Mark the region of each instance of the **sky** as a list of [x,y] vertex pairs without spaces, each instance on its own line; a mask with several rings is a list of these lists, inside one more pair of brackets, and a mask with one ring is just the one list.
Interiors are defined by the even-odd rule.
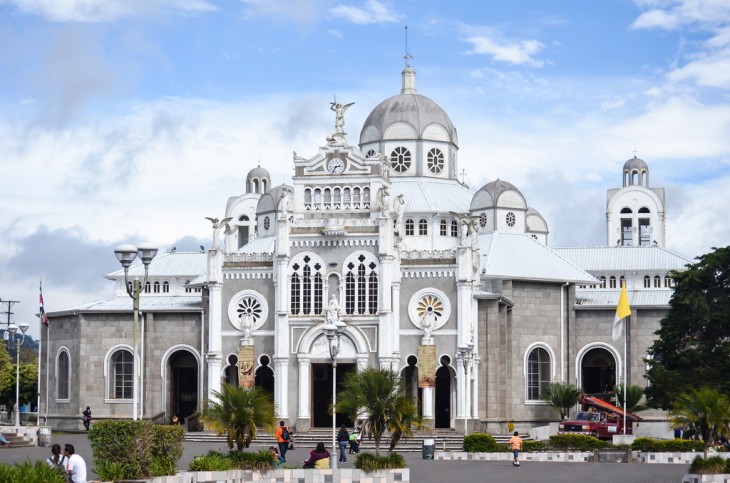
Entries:
[[0,0],[0,299],[21,301],[12,307],[11,323],[31,323],[31,334],[38,337],[38,287],[42,279],[46,312],[113,296],[114,286],[103,276],[120,268],[112,250],[121,243],[153,243],[161,249],[193,250],[211,245],[211,225],[204,217],[223,217],[228,197],[243,194],[246,173],[259,164],[270,171],[274,185],[290,181],[293,171],[292,152],[311,158],[334,129],[330,101],[355,102],[345,115],[348,140],[356,145],[363,120],[380,101],[399,93],[406,49],[412,54],[418,93],[434,100],[449,114],[459,133],[459,168],[466,183],[475,190],[497,177],[515,184],[548,222],[550,246],[605,246],[606,190],[622,186],[622,164],[636,154],[650,165],[650,186],[666,189],[667,247],[691,259],[730,242],[730,225],[726,211],[730,203],[730,3],[725,0],[615,0],[608,2],[521,0],[501,1],[375,0]]

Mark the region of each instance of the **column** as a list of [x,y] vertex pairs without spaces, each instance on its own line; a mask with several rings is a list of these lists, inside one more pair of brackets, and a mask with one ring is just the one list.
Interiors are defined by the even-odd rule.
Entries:
[[208,399],[212,398],[213,391],[220,392],[221,388],[221,374],[222,360],[221,349],[222,343],[221,326],[222,322],[221,318],[222,314],[221,309],[222,300],[221,295],[222,287],[220,283],[211,283],[209,286],[209,334],[207,358],[208,372]]
[[310,411],[311,393],[310,395],[311,383],[311,368],[310,359],[305,357],[298,357],[299,371],[298,419],[311,419]]
[[280,420],[284,420],[288,419],[288,399],[289,395],[288,390],[288,363],[289,361],[287,357],[274,357],[275,371],[275,402],[277,409],[277,413],[276,418]]

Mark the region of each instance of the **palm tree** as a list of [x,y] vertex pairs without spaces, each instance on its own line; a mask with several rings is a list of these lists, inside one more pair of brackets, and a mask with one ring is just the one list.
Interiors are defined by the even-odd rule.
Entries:
[[674,408],[670,415],[670,421],[675,426],[684,426],[686,430],[692,431],[704,441],[704,457],[707,458],[708,450],[717,437],[726,437],[730,435],[730,400],[727,395],[722,394],[714,388],[703,387],[699,389],[692,389],[688,392],[681,393],[674,402]]
[[[644,390],[642,387],[635,385],[626,385],[626,411],[632,413],[642,411],[648,408],[644,405],[639,404],[644,394]],[[617,407],[623,408],[623,399],[624,401],[623,391],[624,385],[618,385],[613,387],[613,390],[616,396],[616,403]]]
[[394,372],[386,369],[368,368],[360,372],[349,372],[342,383],[342,391],[337,394],[337,402],[334,408],[330,408],[331,413],[333,409],[338,412],[348,414],[353,419],[364,418],[362,430],[364,434],[372,435],[375,442],[376,454],[379,455],[380,445],[383,434],[387,431],[391,432],[390,451],[392,451],[402,437],[412,436],[412,427],[423,428],[423,420],[419,413],[419,409],[413,398],[400,394],[400,377]]
[[541,398],[557,411],[560,413],[561,421],[565,419],[575,407],[578,402],[580,395],[580,391],[573,385],[567,382],[563,383],[552,383],[547,386],[542,393]]
[[273,398],[269,392],[257,387],[249,388],[223,384],[220,392],[212,391],[217,401],[205,401],[199,418],[212,430],[220,434],[226,433],[229,449],[233,449],[234,442],[237,450],[241,451],[248,446],[256,434],[257,425],[269,431],[273,431],[275,419]]

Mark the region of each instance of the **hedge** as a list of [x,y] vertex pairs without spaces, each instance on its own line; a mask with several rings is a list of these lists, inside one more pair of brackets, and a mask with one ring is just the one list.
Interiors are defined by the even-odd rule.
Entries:
[[704,448],[702,441],[682,439],[677,439],[663,440],[645,437],[641,437],[634,440],[630,448],[635,451],[650,452],[701,452]]
[[496,452],[501,450],[494,437],[488,434],[482,433],[474,433],[464,437],[463,442],[463,449],[467,452]]

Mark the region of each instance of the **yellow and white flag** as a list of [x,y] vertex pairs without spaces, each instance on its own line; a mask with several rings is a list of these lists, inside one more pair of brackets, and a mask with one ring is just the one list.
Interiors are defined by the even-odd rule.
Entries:
[[629,304],[625,283],[622,283],[622,287],[617,306],[616,313],[613,325],[612,336],[614,341],[618,340],[622,333],[624,324],[622,320],[631,315],[631,310]]

